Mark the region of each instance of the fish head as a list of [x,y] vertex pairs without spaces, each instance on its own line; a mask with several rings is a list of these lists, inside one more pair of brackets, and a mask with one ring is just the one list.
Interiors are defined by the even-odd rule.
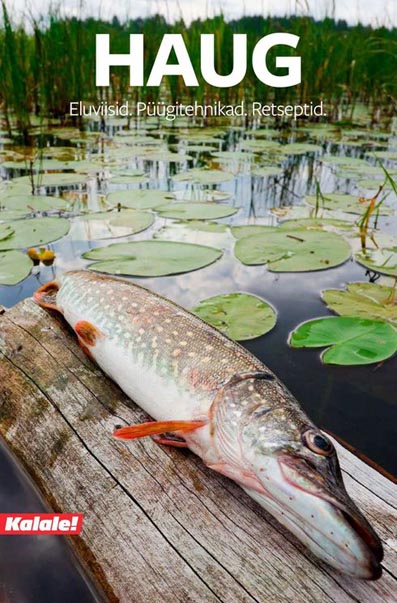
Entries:
[[255,478],[258,487],[252,488],[252,484],[245,489],[257,502],[274,516],[320,558],[343,573],[362,579],[378,579],[382,572],[380,563],[383,557],[382,545],[379,538],[346,491],[334,445],[329,437],[313,425],[300,408],[289,392],[283,391],[283,404],[258,404],[244,417],[240,435],[241,454],[246,466]]

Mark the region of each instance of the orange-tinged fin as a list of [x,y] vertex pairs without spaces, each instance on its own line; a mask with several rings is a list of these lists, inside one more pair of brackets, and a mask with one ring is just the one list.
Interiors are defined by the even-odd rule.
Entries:
[[38,290],[34,292],[33,297],[34,301],[39,305],[44,308],[55,310],[61,312],[61,311],[56,304],[56,296],[59,289],[59,284],[55,281],[51,281],[41,286]]
[[179,432],[184,433],[192,431],[206,425],[205,421],[154,421],[146,423],[118,428],[113,434],[114,437],[121,439],[134,439],[159,434],[163,434],[169,432]]
[[84,344],[84,346],[94,346],[97,340],[102,334],[100,330],[91,323],[87,321],[81,320],[76,323],[74,329],[78,336],[81,344]]

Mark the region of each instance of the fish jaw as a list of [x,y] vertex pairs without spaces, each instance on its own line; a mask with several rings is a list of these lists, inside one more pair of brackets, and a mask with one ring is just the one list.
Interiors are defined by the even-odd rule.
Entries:
[[383,555],[382,546],[379,539],[369,524],[348,496],[342,483],[337,485],[341,496],[336,496],[334,487],[331,492],[325,485],[319,486],[318,474],[313,470],[313,487],[311,487],[308,467],[305,460],[285,453],[263,459],[260,466],[256,468],[256,474],[263,486],[263,490],[243,487],[248,494],[292,533],[319,558],[341,572],[359,579],[374,580],[380,578],[382,571],[381,562]]

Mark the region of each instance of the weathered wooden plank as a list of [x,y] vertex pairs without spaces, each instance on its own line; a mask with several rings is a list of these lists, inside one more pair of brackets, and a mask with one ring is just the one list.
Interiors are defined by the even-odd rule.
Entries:
[[148,439],[127,444],[111,438],[115,426],[141,421],[145,415],[83,355],[70,331],[61,321],[26,300],[0,317],[0,422],[1,432],[37,482],[44,496],[56,510],[85,512],[84,528],[80,538],[72,538],[72,543],[96,576],[111,601],[133,602],[182,602],[306,603],[330,602],[395,603],[397,588],[397,486],[339,446],[348,490],[371,519],[383,540],[385,548],[384,577],[375,583],[360,582],[338,574],[312,557],[309,552],[234,483],[205,468],[199,459],[190,453],[159,447]]

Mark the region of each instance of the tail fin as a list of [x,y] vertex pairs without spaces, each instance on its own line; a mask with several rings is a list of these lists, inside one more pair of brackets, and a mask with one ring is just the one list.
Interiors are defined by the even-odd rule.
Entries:
[[41,286],[38,290],[34,292],[33,297],[34,301],[39,305],[44,308],[60,311],[56,303],[56,296],[59,289],[59,284],[55,281],[51,281]]

